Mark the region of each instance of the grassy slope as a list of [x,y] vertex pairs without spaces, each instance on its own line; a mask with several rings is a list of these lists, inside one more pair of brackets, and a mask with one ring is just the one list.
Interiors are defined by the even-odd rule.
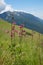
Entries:
[[[32,40],[32,36],[29,36],[29,35],[25,37],[23,37],[22,44],[21,44],[21,48],[23,52],[25,52],[26,53],[26,55],[24,55],[25,56],[26,63],[24,62],[26,65],[43,65],[43,45],[42,44],[43,43],[43,35],[42,34],[40,34],[40,38],[39,38],[39,33],[35,32]],[[11,45],[11,38],[10,38],[10,34],[5,33],[5,31],[6,29],[10,31],[11,30],[11,24],[6,22],[7,22],[0,19],[0,57],[1,57],[0,62],[2,61],[3,57],[5,57],[4,63],[5,62],[4,65],[13,65],[12,62],[14,63],[14,61],[13,60],[11,60],[12,58],[11,58],[10,53],[11,53],[10,49],[9,49],[9,45]],[[19,46],[19,37],[17,35],[15,40],[16,40],[16,44],[17,44],[17,46]],[[27,32],[32,33],[32,30],[29,30],[24,28]],[[16,26],[16,29],[18,29],[18,26]],[[8,62],[6,62],[7,59],[9,61],[9,63]],[[16,51],[20,50],[17,48]],[[1,65],[3,65],[1,64]],[[10,53],[9,52],[10,52]],[[16,52],[17,53],[17,52]],[[10,58],[11,58],[11,59]],[[23,59],[23,58],[22,58]],[[24,60],[23,60],[24,61]],[[19,61],[18,61],[19,62]],[[6,63],[7,63],[7,64]],[[18,65],[19,65],[19,64]]]

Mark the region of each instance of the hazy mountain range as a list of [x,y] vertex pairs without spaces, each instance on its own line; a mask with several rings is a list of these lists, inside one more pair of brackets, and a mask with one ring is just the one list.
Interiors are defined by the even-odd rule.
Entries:
[[[12,21],[11,17],[14,16],[14,21],[15,21],[17,25],[24,24],[25,27],[30,29],[34,30],[43,34],[43,20],[33,15],[28,13],[15,11],[14,12],[6,11],[8,12],[5,12],[1,14],[0,13],[0,18],[4,19],[5,20],[6,20],[11,23]],[[12,14],[13,13],[13,16]]]

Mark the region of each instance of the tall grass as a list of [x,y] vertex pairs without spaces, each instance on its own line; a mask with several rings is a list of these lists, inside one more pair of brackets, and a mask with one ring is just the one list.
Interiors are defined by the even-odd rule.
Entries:
[[[3,20],[0,20],[0,65],[43,65],[43,34],[37,33],[37,32],[32,31],[25,28],[24,28],[24,25],[22,24],[20,26],[18,26],[15,23],[12,23],[12,29],[11,29],[11,24],[3,21]],[[11,41],[12,40],[12,41]],[[12,42],[12,43],[11,43]]]

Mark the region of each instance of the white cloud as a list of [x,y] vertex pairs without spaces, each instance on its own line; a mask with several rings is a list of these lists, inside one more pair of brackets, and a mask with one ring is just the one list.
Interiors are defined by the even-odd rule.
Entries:
[[6,5],[4,1],[5,0],[0,0],[0,12],[5,9],[5,5]]
[[[7,11],[15,11],[14,10],[11,5],[8,4],[4,1],[6,0],[0,0],[0,14]],[[30,13],[39,17],[43,19],[43,14],[42,16],[43,11],[42,14],[40,11],[28,10],[30,11],[19,10],[15,10],[16,11],[18,11]]]
[[8,11],[14,11],[14,10],[11,5],[7,4],[6,4],[4,0],[0,0],[0,13],[2,13]]
[[8,11],[9,11],[13,12],[14,10],[11,5],[7,5],[4,10],[1,11],[1,13]]
[[3,4],[5,4],[4,0],[0,0],[0,5]]

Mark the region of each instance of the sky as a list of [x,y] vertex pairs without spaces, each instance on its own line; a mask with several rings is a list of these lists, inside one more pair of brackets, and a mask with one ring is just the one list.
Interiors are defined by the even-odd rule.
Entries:
[[22,11],[27,12],[36,16],[43,19],[43,0],[0,0],[0,12],[9,11],[14,11],[14,10],[18,11]]

